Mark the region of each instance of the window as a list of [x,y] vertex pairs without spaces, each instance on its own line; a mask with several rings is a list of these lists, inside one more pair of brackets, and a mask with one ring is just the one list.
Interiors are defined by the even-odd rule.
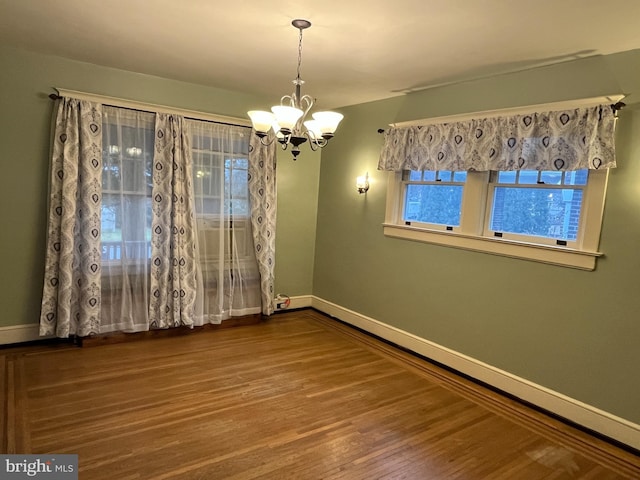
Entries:
[[255,262],[254,257],[250,226],[249,187],[248,183],[249,153],[249,142],[247,136],[237,133],[233,138],[218,132],[210,123],[190,120],[189,125],[191,136],[195,205],[198,227],[198,241],[200,257],[205,261],[206,265],[224,258],[228,267],[232,260]]
[[241,139],[231,142],[223,142],[227,146],[226,151],[221,139],[212,137],[198,122],[191,121],[190,125],[192,132],[192,150],[194,189],[196,197],[196,212],[200,215],[231,215],[249,217],[248,188],[248,141]]
[[386,218],[384,226],[385,235],[409,239],[590,270],[595,269],[595,259],[602,254],[597,252],[608,170],[585,170],[573,171],[503,171],[497,172],[405,171],[401,173],[390,173]]
[[[152,183],[152,165],[154,149],[155,114],[118,108],[105,107],[103,115],[103,162],[101,228],[102,261],[133,262],[151,257]],[[218,137],[210,123],[190,119],[195,210],[198,218],[201,250],[209,257],[218,257],[218,244],[224,243],[227,256],[232,245],[249,257],[252,249],[250,236],[247,232],[249,214],[248,173],[248,140],[244,137],[233,139]],[[236,241],[225,240],[219,228],[221,217],[228,225],[232,217],[238,228]],[[217,236],[223,237],[222,243]]]
[[[617,105],[607,96],[541,105],[427,119],[392,125],[385,135],[378,165],[379,169],[397,173],[390,174],[384,229],[385,235],[590,270],[595,268],[599,242],[608,171],[616,167],[614,138]],[[466,179],[459,179],[449,171],[467,171]]]
[[549,243],[575,246],[578,240],[584,188],[587,186],[588,169],[570,172],[550,171],[514,171],[492,172],[489,193],[490,206],[487,217],[486,233],[494,236],[534,242]]
[[449,230],[459,226],[464,183],[466,179],[466,172],[436,171],[404,171],[405,191],[403,221],[408,222],[415,222],[427,225],[433,228],[445,228]]
[[154,138],[154,114],[106,107],[103,114],[103,158],[101,223],[102,261],[131,261],[150,258],[151,220],[151,179]]

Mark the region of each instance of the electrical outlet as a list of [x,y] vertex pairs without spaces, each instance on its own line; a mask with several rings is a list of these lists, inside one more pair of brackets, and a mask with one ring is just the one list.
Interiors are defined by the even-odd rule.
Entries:
[[288,308],[290,304],[290,298],[286,295],[282,294],[278,294],[274,299],[275,307],[278,310],[282,310]]

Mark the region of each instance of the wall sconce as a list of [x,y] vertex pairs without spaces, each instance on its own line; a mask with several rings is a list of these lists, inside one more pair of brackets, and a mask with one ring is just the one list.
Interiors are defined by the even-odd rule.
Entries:
[[369,181],[368,172],[363,176],[358,176],[356,180],[356,186],[359,194],[363,194],[367,192],[368,191],[370,186]]

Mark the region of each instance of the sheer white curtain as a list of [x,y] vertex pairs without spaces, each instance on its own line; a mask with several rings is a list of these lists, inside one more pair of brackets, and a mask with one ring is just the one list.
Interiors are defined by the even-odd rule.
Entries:
[[116,331],[135,332],[149,329],[150,250],[152,207],[152,165],[154,154],[154,134],[155,114],[146,112],[103,106],[102,233],[102,288],[101,333]]
[[251,228],[248,183],[248,158],[250,130],[246,128],[195,120],[186,120],[191,141],[196,220],[198,263],[201,282],[199,294],[196,299],[195,324],[218,323],[230,317],[261,313],[260,277],[256,261]]

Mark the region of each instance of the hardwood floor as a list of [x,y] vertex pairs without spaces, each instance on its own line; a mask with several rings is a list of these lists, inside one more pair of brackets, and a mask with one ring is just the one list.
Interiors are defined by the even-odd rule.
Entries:
[[280,314],[260,324],[87,348],[42,346],[0,350],[0,376],[2,451],[9,453],[78,453],[81,479],[95,480],[164,479],[461,479],[521,480],[556,479],[602,479],[640,478],[640,458],[352,329],[311,310]]

